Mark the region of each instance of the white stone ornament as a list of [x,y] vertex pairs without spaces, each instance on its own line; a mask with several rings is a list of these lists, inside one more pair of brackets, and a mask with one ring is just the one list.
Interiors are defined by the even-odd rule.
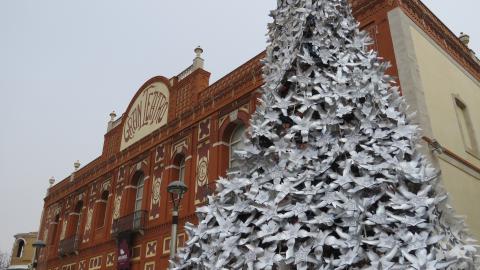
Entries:
[[161,195],[161,183],[162,179],[161,177],[157,177],[157,179],[156,177],[153,183],[152,202],[152,203],[156,205],[160,203]]

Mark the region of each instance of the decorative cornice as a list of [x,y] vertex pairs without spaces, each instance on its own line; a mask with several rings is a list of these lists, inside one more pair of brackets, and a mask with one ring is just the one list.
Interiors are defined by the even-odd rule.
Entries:
[[450,55],[461,65],[478,80],[480,80],[480,65],[474,58],[469,48],[461,42],[459,38],[432,13],[420,0],[398,0],[401,7],[412,20],[433,39]]
[[[450,150],[440,145],[439,147],[440,147],[443,153],[456,161],[461,164],[480,175],[480,168],[471,163],[453,152]],[[432,145],[434,143],[434,139],[424,136],[421,138],[430,145]]]
[[350,0],[353,15],[358,19],[356,20],[360,20],[361,17],[375,14],[377,10],[382,8],[389,7],[392,9],[398,6],[398,2],[395,0]]
[[257,86],[263,83],[261,59],[265,58],[266,54],[265,51],[263,51],[257,55],[213,84],[204,90],[200,94],[200,100],[204,101],[217,98],[229,93],[231,90],[239,88],[249,83]]
[[469,48],[461,42],[459,38],[437,17],[419,0],[351,0],[352,11],[355,17],[360,21],[370,16],[376,15],[379,10],[383,8],[387,12],[397,7],[399,7],[424,31],[441,47],[454,59],[479,81],[480,79],[480,65],[477,61]]

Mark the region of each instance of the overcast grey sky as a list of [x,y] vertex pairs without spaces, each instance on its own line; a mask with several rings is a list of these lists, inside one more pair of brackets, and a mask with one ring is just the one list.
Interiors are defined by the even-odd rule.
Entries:
[[[37,231],[49,177],[54,176],[59,181],[72,172],[74,160],[79,159],[83,165],[100,155],[109,112],[115,110],[121,115],[138,88],[148,79],[157,75],[169,77],[176,75],[190,64],[194,56],[193,50],[198,44],[203,47],[207,70],[212,72],[212,83],[264,49],[266,25],[269,20],[268,13],[275,6],[276,0],[244,0],[240,1],[222,0],[177,0],[173,1],[151,0],[132,1],[128,0],[86,0],[80,1],[50,0],[0,0],[0,246],[0,250],[10,250],[15,233]],[[478,15],[480,4],[479,0],[424,0],[427,6],[456,33],[463,31],[471,34],[471,47],[480,52],[480,35]]]

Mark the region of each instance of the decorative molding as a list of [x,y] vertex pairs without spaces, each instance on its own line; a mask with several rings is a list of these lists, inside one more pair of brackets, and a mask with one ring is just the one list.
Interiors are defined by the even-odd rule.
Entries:
[[115,252],[111,252],[106,255],[106,265],[107,269],[108,267],[112,267],[114,266],[116,253]]
[[87,270],[86,260],[81,260],[78,264],[78,270]]
[[[161,196],[161,191],[162,177],[160,176],[161,177],[156,177],[153,182],[152,188],[152,192],[150,208],[151,212],[149,219],[150,220],[156,219],[160,217],[160,211],[159,213],[160,208]],[[153,211],[156,210],[158,211]]]
[[171,253],[170,252],[170,246],[171,236],[166,236],[168,237],[164,237],[163,242],[163,246],[162,253],[163,255]]
[[200,141],[209,137],[211,128],[211,123],[210,118],[208,118],[199,122],[198,127],[198,135],[197,140]]
[[424,31],[441,47],[459,63],[463,67],[478,80],[480,80],[480,65],[472,54],[470,49],[460,41],[460,39],[439,19],[428,8],[428,7],[419,0],[350,0],[353,13],[356,18],[364,23],[369,23],[369,17],[377,14],[381,9],[385,9],[387,12],[397,7],[399,7]]
[[144,270],[155,270],[155,261],[150,261],[152,262],[146,262],[144,266]]
[[88,269],[91,270],[93,270],[100,269],[102,265],[102,256],[98,256],[91,258],[89,261],[89,265]]
[[221,141],[214,143],[212,146],[212,147],[225,146],[229,147],[229,144],[228,143],[223,141]]
[[132,253],[131,257],[132,256],[131,260],[133,261],[137,261],[140,260],[141,256],[141,251],[142,245],[140,244],[138,245],[137,245],[133,247],[132,248]]
[[428,34],[433,39],[462,66],[468,71],[478,80],[480,80],[480,65],[473,57],[470,49],[460,41],[460,39],[437,17],[419,0],[400,0],[400,5],[409,17],[416,22],[418,26]]
[[153,241],[151,241],[146,244],[145,257],[146,258],[148,258],[156,256],[157,245],[157,241],[155,240]]
[[166,167],[165,166],[165,170],[172,169],[177,169],[178,171],[179,167],[179,166],[174,165],[170,165]]
[[432,148],[435,144],[435,148],[439,154],[436,155],[443,160],[458,168],[464,172],[480,180],[480,168],[469,162],[463,158],[446,148],[441,145],[433,139],[424,136],[422,139]]

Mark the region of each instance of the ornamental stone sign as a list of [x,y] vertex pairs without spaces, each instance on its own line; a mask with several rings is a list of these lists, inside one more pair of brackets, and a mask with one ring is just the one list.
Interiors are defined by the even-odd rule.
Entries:
[[163,126],[167,123],[169,100],[169,91],[167,86],[162,82],[157,82],[148,86],[139,94],[130,108],[124,122],[122,138],[120,150],[123,150],[146,136],[157,129]]

